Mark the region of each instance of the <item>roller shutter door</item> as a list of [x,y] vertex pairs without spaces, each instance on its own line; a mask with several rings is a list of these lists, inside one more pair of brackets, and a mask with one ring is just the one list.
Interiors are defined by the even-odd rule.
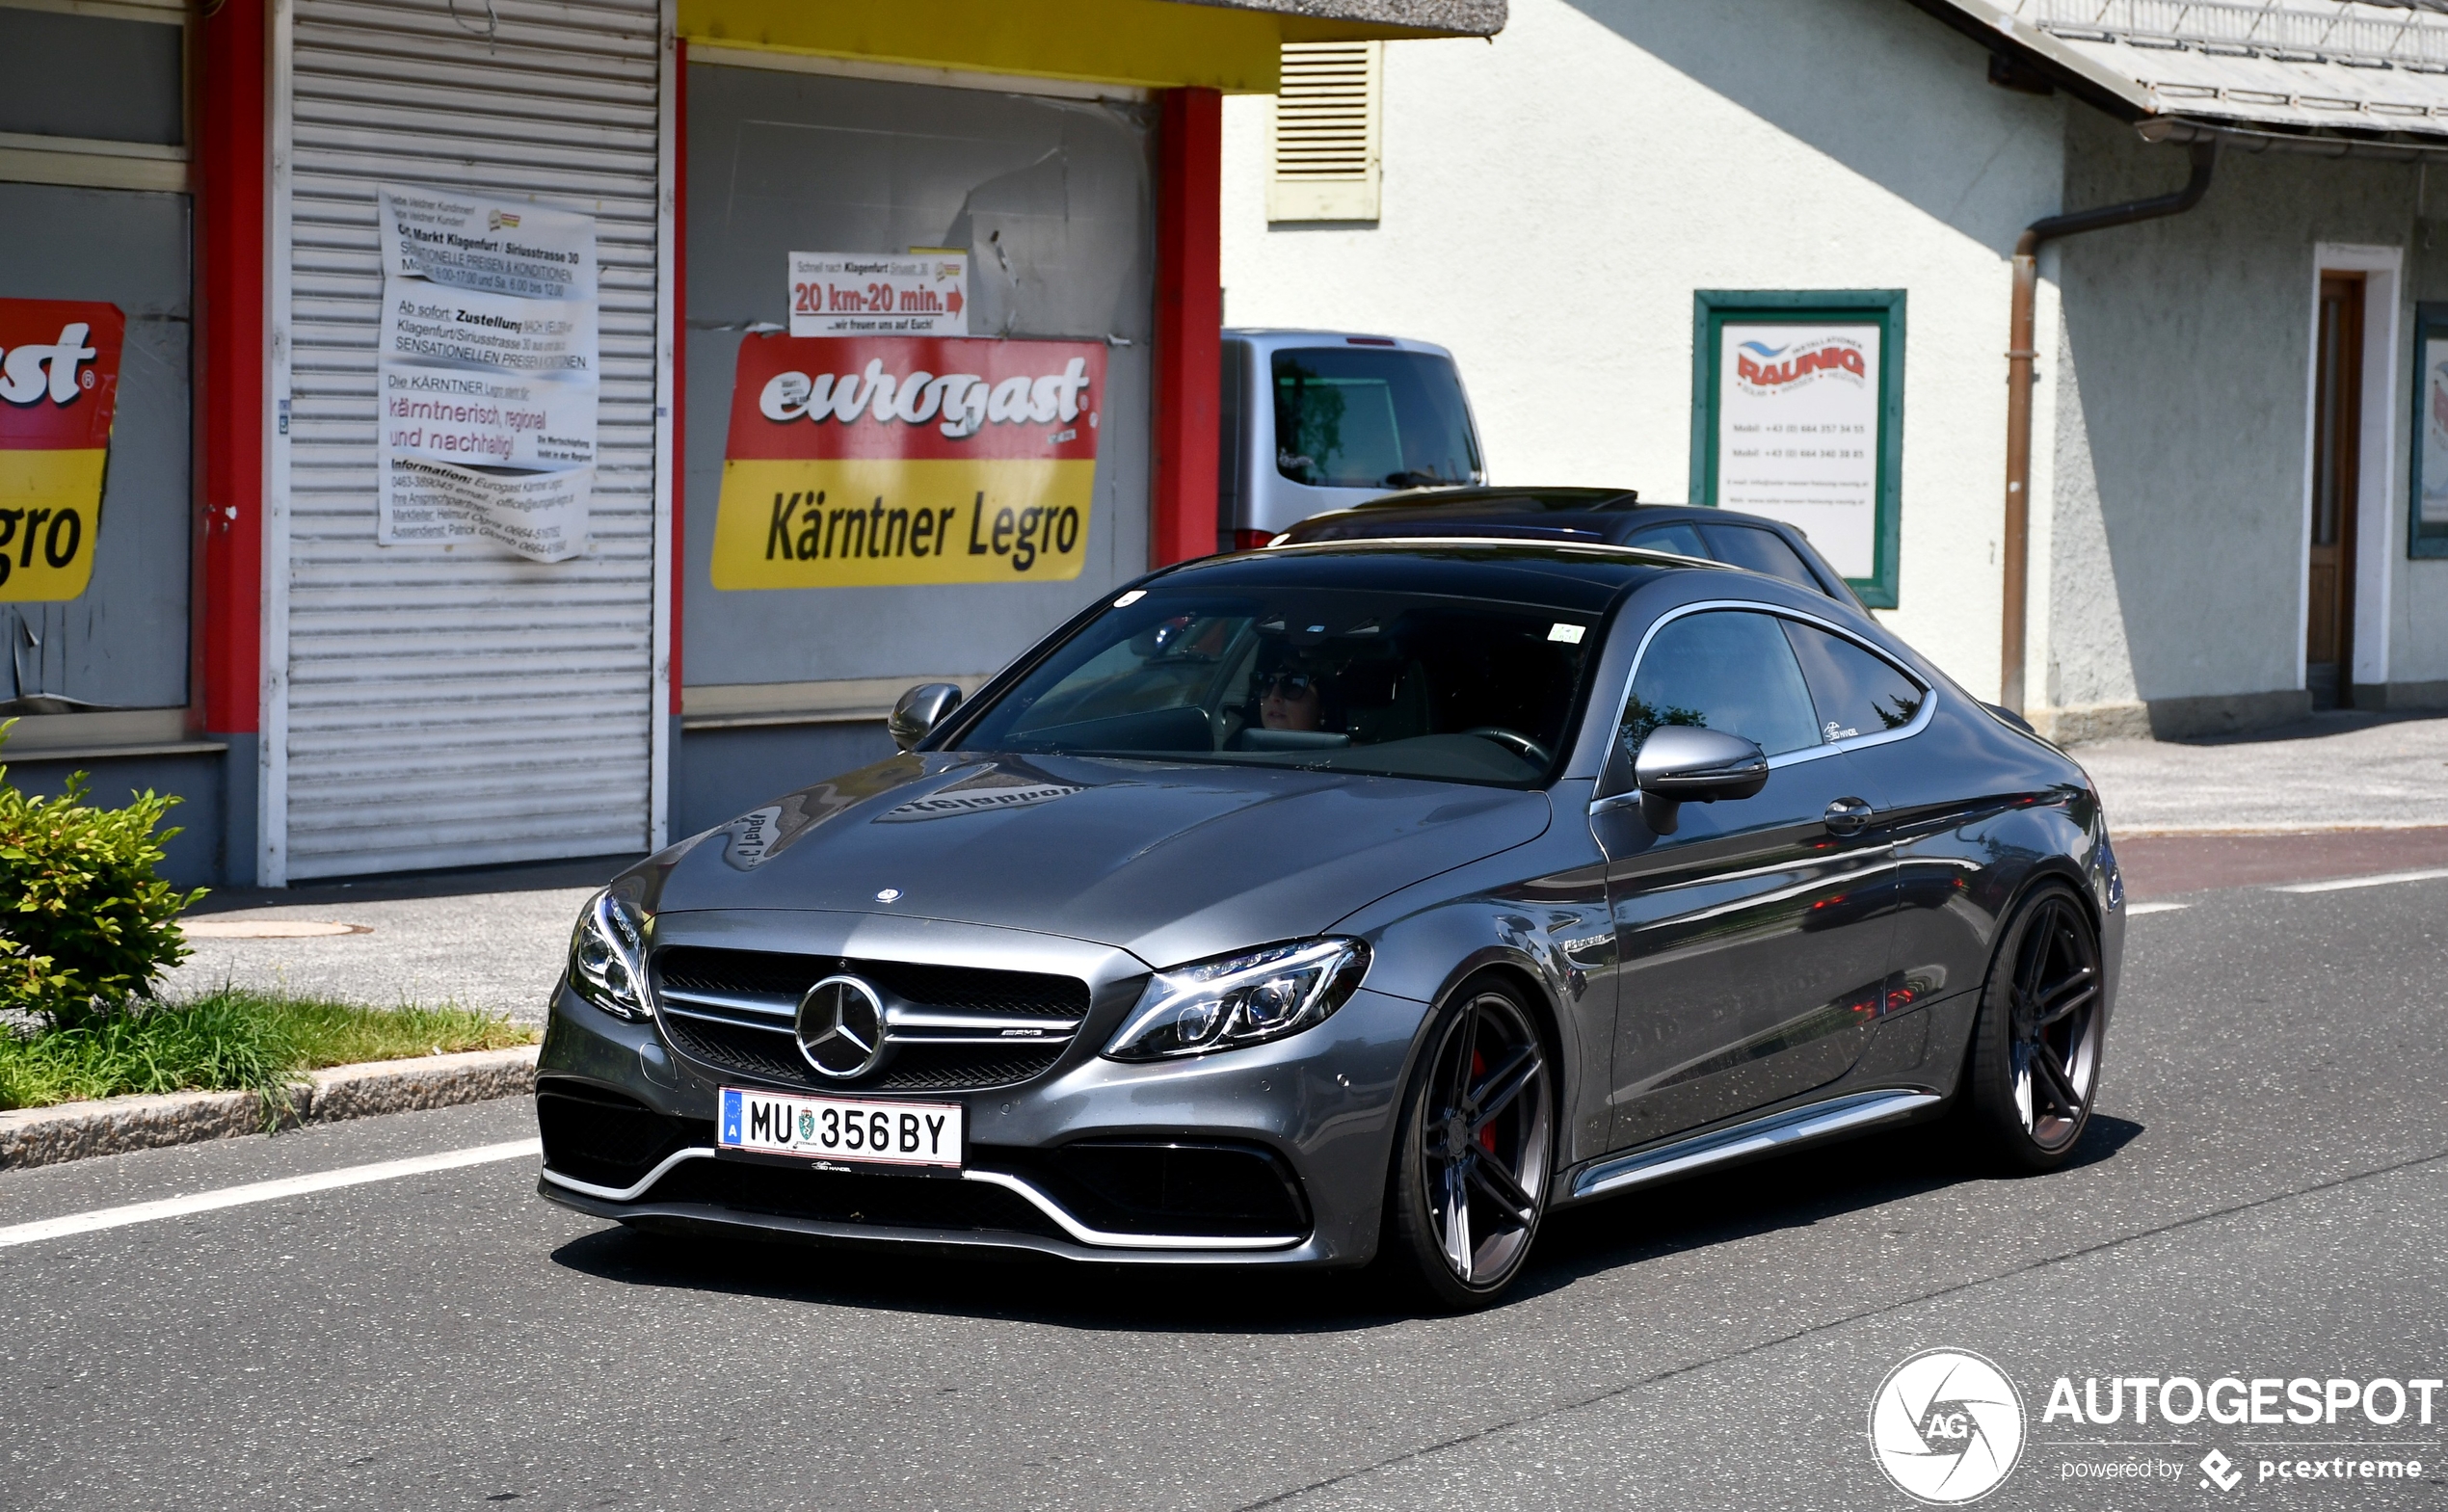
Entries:
[[[268,821],[273,873],[293,879],[636,851],[649,844],[653,668],[658,13],[654,0],[561,5],[506,0],[297,0],[291,35],[290,327],[285,729]],[[382,277],[376,243],[376,185],[386,183],[535,201],[595,215],[600,274],[600,409],[590,553],[556,565],[532,564],[487,545],[387,548],[376,545],[376,344]]]

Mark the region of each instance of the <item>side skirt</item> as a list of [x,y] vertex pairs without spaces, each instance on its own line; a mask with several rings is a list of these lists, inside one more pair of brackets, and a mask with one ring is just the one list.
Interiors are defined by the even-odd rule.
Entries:
[[1945,1100],[1929,1092],[1884,1091],[1854,1094],[1791,1109],[1706,1134],[1622,1156],[1602,1159],[1582,1171],[1573,1180],[1570,1196],[1577,1200],[1685,1175],[1704,1168],[1773,1154],[1807,1143],[1895,1121],[1936,1107]]

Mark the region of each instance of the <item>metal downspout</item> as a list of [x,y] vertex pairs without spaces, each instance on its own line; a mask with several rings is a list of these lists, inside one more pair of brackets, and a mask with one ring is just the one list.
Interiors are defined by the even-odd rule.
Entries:
[[2042,241],[2178,214],[2195,207],[2210,186],[2219,146],[2217,138],[2190,142],[2191,172],[2186,184],[2173,194],[2041,219],[2023,230],[2014,250],[2010,327],[2005,525],[2001,704],[2018,714],[2024,713],[2028,579],[2029,518],[2037,252]]

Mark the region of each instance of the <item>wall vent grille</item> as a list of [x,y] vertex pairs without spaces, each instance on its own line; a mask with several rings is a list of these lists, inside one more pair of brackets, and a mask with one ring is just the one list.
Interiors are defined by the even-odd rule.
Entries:
[[1383,57],[1382,42],[1284,43],[1279,87],[1270,129],[1267,212],[1270,222],[1323,221],[1373,221],[1379,218]]

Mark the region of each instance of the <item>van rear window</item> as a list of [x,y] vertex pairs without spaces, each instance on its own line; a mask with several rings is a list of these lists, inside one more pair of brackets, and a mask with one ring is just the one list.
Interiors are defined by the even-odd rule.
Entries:
[[1279,472],[1290,481],[1315,487],[1396,490],[1482,482],[1480,459],[1457,375],[1450,359],[1427,353],[1343,348],[1278,350],[1272,358]]

